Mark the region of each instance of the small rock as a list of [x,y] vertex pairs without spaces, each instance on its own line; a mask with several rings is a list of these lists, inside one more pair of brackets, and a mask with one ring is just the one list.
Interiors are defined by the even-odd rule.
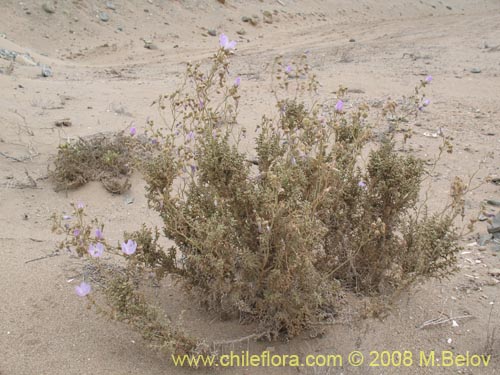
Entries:
[[244,22],[249,22],[251,21],[251,17],[245,16],[244,16],[240,19]]
[[264,11],[263,14],[263,22],[268,24],[272,24],[273,22],[273,17],[272,13],[268,11]]
[[500,206],[500,202],[499,200],[489,199],[485,201],[487,202],[486,203],[490,205],[496,206]]
[[43,65],[42,68],[41,73],[43,77],[51,77],[53,74],[52,69],[48,66]]
[[109,15],[105,12],[99,12],[99,19],[103,22],[108,22],[109,20]]
[[106,3],[106,7],[111,10],[116,10],[116,8],[113,2],[109,1],[107,2]]
[[470,72],[476,74],[481,73],[481,69],[476,67],[475,67],[471,69]]
[[498,268],[493,268],[489,270],[488,273],[493,276],[500,276],[500,269]]
[[70,119],[68,118],[63,118],[63,119],[55,121],[55,126],[60,127],[68,127],[72,126],[72,123]]
[[246,31],[243,29],[241,29],[236,32],[238,35],[242,35],[242,36],[246,34]]
[[144,40],[144,48],[151,50],[157,50],[158,48],[153,42]]
[[21,64],[23,65],[32,66],[36,66],[37,64],[29,54],[21,54],[16,56],[16,62]]
[[451,6],[447,6],[446,7],[448,10],[452,10],[452,7]]
[[352,38],[348,40],[350,41],[348,42],[354,43],[352,42],[356,42],[356,40],[354,38]]
[[218,0],[219,3],[224,4],[225,4],[225,0]]
[[214,29],[210,29],[207,31],[210,36],[215,36],[217,35],[217,31]]
[[55,13],[55,7],[52,1],[47,1],[42,5],[42,9],[47,13],[51,14]]

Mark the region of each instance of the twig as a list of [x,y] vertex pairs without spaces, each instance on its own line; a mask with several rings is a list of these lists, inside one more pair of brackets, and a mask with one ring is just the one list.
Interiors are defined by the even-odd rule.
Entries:
[[220,346],[225,345],[232,345],[252,340],[252,339],[256,341],[264,337],[269,335],[269,333],[267,332],[263,332],[261,333],[257,333],[246,336],[238,339],[223,341],[213,342],[214,347],[216,345]]
[[36,258],[26,261],[25,260],[25,264],[32,263],[30,262],[35,262],[41,260],[42,260],[53,257],[60,255],[59,252],[54,252],[52,253],[42,257]]
[[462,315],[464,316],[450,317],[449,318],[441,317],[437,318],[426,321],[419,326],[418,329],[420,329],[424,328],[428,326],[432,326],[444,324],[451,321],[456,320],[468,318],[472,318],[474,316],[472,315]]
[[0,156],[2,156],[8,159],[15,160],[13,161],[19,162],[23,162],[25,160],[30,159],[28,158],[22,160],[12,156],[10,156],[2,152],[0,152]]

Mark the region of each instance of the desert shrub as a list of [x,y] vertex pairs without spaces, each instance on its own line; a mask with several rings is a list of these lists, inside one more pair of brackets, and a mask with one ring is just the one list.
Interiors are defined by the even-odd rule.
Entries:
[[[107,287],[108,302],[148,337],[152,329],[170,346],[177,336],[186,351],[199,350],[199,344],[172,328],[163,330],[150,323],[156,318],[142,298],[138,296],[140,275],[152,273],[159,279],[168,275],[177,279],[203,304],[224,318],[238,317],[241,322],[258,322],[260,335],[272,338],[295,336],[314,323],[331,317],[335,310],[338,291],[349,290],[369,294],[386,293],[406,285],[420,277],[444,277],[452,271],[458,249],[454,220],[459,213],[456,207],[465,191],[455,188],[453,202],[439,214],[431,215],[419,205],[419,192],[426,173],[423,162],[416,157],[396,151],[396,144],[407,139],[408,131],[401,137],[396,120],[417,113],[426,97],[420,91],[429,81],[421,81],[414,94],[400,106],[390,102],[381,112],[391,125],[380,143],[372,137],[368,107],[362,105],[347,112],[341,98],[334,105],[322,104],[314,97],[318,84],[303,57],[288,68],[277,58],[272,71],[277,108],[275,116],[263,116],[257,130],[253,152],[245,151],[242,142],[248,134],[237,122],[240,78],[230,81],[228,48],[225,44],[212,58],[212,64],[206,73],[201,65],[189,65],[182,86],[173,94],[160,96],[156,103],[165,122],[160,126],[151,122],[150,135],[159,140],[155,154],[143,163],[149,205],[163,218],[163,235],[175,243],[169,250],[160,249],[157,234],[145,228],[127,237],[137,245],[136,253],[127,257],[127,277],[116,277]],[[85,249],[90,239],[75,239],[73,226],[59,223],[55,229],[65,231],[69,238],[61,247]],[[364,161],[362,151],[371,148],[368,159]]]
[[55,185],[55,191],[73,189],[92,181],[100,181],[106,189],[112,193],[120,194],[129,189],[129,176],[134,166],[136,159],[133,152],[142,143],[133,138],[120,133],[100,133],[84,138],[79,138],[74,142],[68,142],[60,145],[51,170],[50,176]]

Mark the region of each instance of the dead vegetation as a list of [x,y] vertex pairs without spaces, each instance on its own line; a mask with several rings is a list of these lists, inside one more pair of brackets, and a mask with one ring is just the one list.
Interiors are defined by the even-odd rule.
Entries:
[[60,146],[49,174],[55,185],[56,191],[73,189],[81,186],[91,181],[100,181],[110,193],[121,194],[130,188],[129,177],[134,165],[133,147],[134,141],[129,137],[124,136],[123,133],[114,133],[106,134],[100,133],[86,138],[79,138],[75,143],[66,143]]

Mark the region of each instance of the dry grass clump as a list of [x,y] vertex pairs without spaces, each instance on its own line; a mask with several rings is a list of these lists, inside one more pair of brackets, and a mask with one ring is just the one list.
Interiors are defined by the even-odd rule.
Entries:
[[121,133],[113,133],[107,134],[99,133],[86,138],[80,138],[74,143],[65,143],[59,147],[50,175],[55,185],[56,191],[72,189],[79,187],[91,181],[100,181],[109,192],[119,194],[129,189],[129,176],[133,167],[134,158],[132,152],[134,142],[130,137],[126,137]]

